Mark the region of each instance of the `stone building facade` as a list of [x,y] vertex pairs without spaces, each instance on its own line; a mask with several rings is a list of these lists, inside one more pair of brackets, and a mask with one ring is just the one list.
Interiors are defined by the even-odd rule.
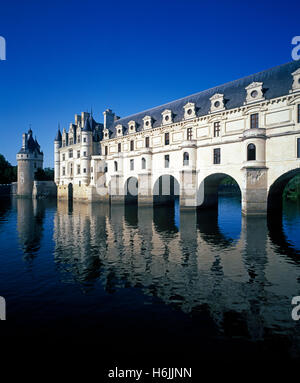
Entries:
[[31,129],[29,129],[28,133],[24,133],[22,137],[22,146],[20,150],[17,154],[18,171],[17,184],[17,196],[32,196],[33,190],[34,181],[35,173],[39,168],[43,168],[43,153],[36,139],[33,138],[33,134]]
[[70,125],[69,131],[58,132],[54,142],[55,158],[55,181],[58,187],[58,199],[71,198],[88,201],[109,201],[113,203],[122,203],[127,201],[128,196],[136,198],[139,205],[152,205],[158,196],[163,203],[171,195],[178,194],[181,208],[209,207],[217,204],[218,186],[224,177],[231,176],[237,183],[241,191],[243,213],[251,215],[266,214],[268,209],[280,208],[282,192],[287,182],[300,171],[300,62],[291,62],[201,92],[125,118],[119,118],[109,109],[104,112],[104,124],[96,122],[91,114],[85,112],[75,116],[75,123]]

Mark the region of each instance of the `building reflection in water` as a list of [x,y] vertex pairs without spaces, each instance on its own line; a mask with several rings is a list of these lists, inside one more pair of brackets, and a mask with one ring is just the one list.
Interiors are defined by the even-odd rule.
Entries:
[[[43,234],[43,223],[45,215],[46,202],[42,200],[38,202],[36,199],[26,198],[22,198],[18,199],[15,199],[13,203],[17,206],[17,229],[19,238],[19,242],[21,246],[22,250],[24,254],[24,258],[28,260],[34,258],[37,254],[40,248],[40,244]],[[49,208],[49,202],[47,206]]]
[[[152,208],[132,206],[111,206],[104,204],[88,204],[75,202],[71,209],[68,202],[58,201],[54,221],[54,259],[57,270],[63,283],[78,283],[84,292],[94,288],[100,282],[107,293],[112,294],[118,290],[130,287],[138,288],[147,296],[156,297],[164,303],[196,318],[205,318],[208,328],[213,328],[216,333],[223,336],[243,337],[253,340],[260,340],[272,333],[272,337],[288,332],[292,343],[299,342],[299,336],[295,331],[294,323],[290,318],[290,298],[299,293],[299,259],[294,259],[297,253],[286,240],[279,221],[267,222],[267,219],[236,216],[235,226],[240,225],[239,230],[235,230],[232,239],[229,230],[224,230],[219,225],[218,211],[203,212],[183,211],[179,213],[169,207]],[[19,238],[25,254],[33,256],[39,248],[43,232],[43,220],[45,216],[45,203],[41,201],[23,200],[17,200]]]

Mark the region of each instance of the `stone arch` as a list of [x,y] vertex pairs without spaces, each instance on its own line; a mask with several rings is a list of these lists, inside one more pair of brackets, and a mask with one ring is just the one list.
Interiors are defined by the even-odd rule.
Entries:
[[131,176],[125,181],[124,190],[124,200],[125,204],[131,203],[136,204],[138,201],[138,179],[135,177]]
[[218,208],[218,195],[219,187],[221,183],[226,177],[230,177],[236,182],[238,186],[237,191],[242,195],[242,189],[240,183],[236,179],[236,178],[229,174],[225,173],[214,173],[207,176],[200,182],[199,187],[197,191],[197,204],[198,208],[202,209],[209,208]]
[[300,174],[300,168],[297,168],[292,170],[288,171],[280,176],[273,182],[269,188],[268,192],[267,205],[268,214],[277,213],[282,213],[283,192],[286,186],[291,179]]
[[153,205],[174,205],[175,201],[180,198],[180,185],[177,179],[172,175],[168,174],[164,174],[157,178],[153,186]]

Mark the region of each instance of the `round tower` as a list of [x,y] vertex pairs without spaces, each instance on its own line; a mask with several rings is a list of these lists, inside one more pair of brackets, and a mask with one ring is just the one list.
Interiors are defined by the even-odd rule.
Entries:
[[55,164],[54,169],[54,178],[55,182],[58,186],[59,183],[60,177],[60,156],[59,149],[61,148],[62,144],[62,136],[60,131],[60,127],[58,127],[58,131],[54,141],[54,160]]
[[84,126],[81,133],[81,167],[82,181],[84,185],[88,185],[89,184],[90,176],[90,163],[92,152],[92,147],[93,143],[92,138],[92,123],[93,125],[92,117],[88,117],[85,121]]
[[28,132],[23,134],[22,146],[21,150],[17,153],[18,170],[18,174],[17,193],[18,196],[32,196],[33,186],[34,179],[35,173],[39,168],[43,168],[43,154],[40,149],[40,147],[36,139],[33,138],[32,131],[30,128]]

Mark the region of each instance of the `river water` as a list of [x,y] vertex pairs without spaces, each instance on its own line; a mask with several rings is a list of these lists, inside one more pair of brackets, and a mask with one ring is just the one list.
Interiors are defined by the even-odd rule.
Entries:
[[300,357],[300,322],[292,319],[292,297],[300,295],[300,204],[289,202],[284,204],[283,218],[242,218],[239,197],[234,195],[220,195],[218,211],[194,212],[180,212],[178,207],[143,208],[76,203],[22,199],[0,199],[0,295],[7,300],[7,325],[0,333],[8,339],[40,339],[50,343],[62,337],[75,344],[101,344],[102,348],[138,355],[142,353],[194,357],[211,358],[254,358]]

